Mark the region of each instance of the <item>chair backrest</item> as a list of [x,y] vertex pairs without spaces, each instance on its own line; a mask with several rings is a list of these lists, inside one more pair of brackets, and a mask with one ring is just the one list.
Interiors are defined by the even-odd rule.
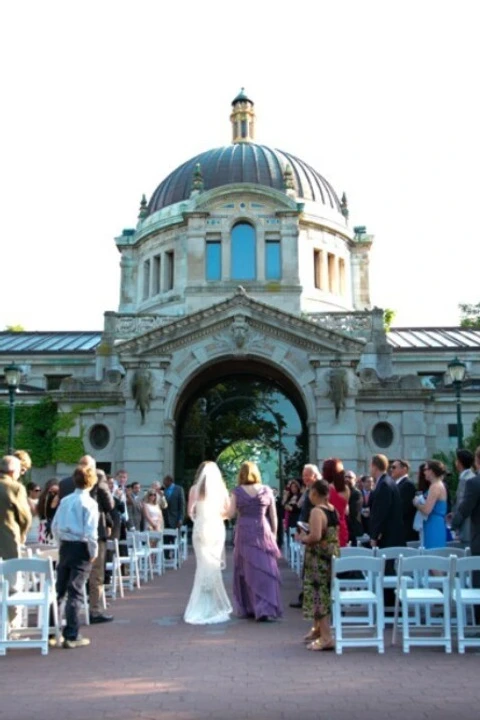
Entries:
[[18,573],[23,573],[26,575],[33,575],[42,582],[45,581],[54,584],[54,579],[53,564],[51,558],[29,557],[31,558],[17,558],[0,561],[0,577]]
[[336,576],[340,573],[355,571],[366,573],[377,573],[382,574],[384,569],[384,562],[382,558],[363,556],[365,555],[358,555],[356,556],[334,558],[332,570],[332,577]]
[[163,531],[163,539],[168,543],[172,543],[172,541],[178,541],[179,537],[179,532],[177,529],[165,528]]
[[421,548],[421,544],[420,541],[409,541],[406,543],[407,547],[414,548]]
[[456,560],[455,567],[455,573],[460,576],[468,573],[475,572],[475,571],[480,572],[480,556],[467,556],[465,557],[461,557]]
[[113,552],[117,555],[119,555],[119,544],[117,539],[107,539],[106,544],[106,549],[109,551]]
[[450,556],[448,557],[437,556],[433,555],[421,554],[414,557],[406,557],[400,556],[398,570],[399,575],[415,573],[416,572],[424,572],[435,571],[447,574],[451,572],[454,565],[453,562],[454,558]]
[[360,557],[358,556],[367,557],[375,557],[377,553],[377,548],[367,548],[360,546],[348,546],[340,548],[340,557]]
[[386,560],[397,560],[400,556],[407,557],[415,557],[421,554],[420,548],[416,548],[403,546],[398,546],[394,547],[390,547],[379,549],[378,555],[382,557]]
[[440,547],[442,548],[425,549],[423,554],[427,554],[431,556],[446,557],[454,556],[458,558],[462,558],[466,556],[466,549],[462,548],[454,547]]

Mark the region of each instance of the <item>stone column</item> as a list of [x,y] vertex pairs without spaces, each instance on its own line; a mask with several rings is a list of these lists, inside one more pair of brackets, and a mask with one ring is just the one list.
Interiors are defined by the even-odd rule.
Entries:
[[133,248],[129,247],[121,250],[122,254],[120,264],[121,271],[119,312],[123,313],[134,312],[136,308],[136,295],[137,267]]

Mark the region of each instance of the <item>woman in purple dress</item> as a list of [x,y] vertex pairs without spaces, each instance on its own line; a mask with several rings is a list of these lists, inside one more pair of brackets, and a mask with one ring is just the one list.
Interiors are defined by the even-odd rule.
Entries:
[[274,496],[272,490],[267,486],[262,485],[260,473],[256,465],[251,462],[244,462],[240,468],[237,487],[232,493],[230,511],[231,518],[237,513],[234,554],[234,581],[233,590],[235,613],[242,618],[254,618],[258,621],[266,621],[281,617],[282,613],[280,594],[280,578],[277,561],[281,554],[276,543],[277,523],[278,523]]

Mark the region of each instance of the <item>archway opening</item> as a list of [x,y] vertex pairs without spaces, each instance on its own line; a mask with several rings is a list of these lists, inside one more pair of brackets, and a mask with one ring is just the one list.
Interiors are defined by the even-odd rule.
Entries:
[[228,485],[235,484],[239,467],[245,460],[253,460],[259,465],[264,482],[281,490],[286,480],[299,475],[307,457],[308,439],[305,407],[298,391],[290,380],[279,371],[265,364],[246,359],[241,361],[229,361],[209,366],[194,377],[180,397],[176,415],[176,474],[178,481],[187,488],[192,484],[197,467],[204,460],[214,460],[220,465]]

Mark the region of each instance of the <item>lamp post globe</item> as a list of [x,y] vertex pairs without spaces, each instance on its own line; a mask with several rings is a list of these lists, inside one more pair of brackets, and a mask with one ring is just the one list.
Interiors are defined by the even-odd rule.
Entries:
[[447,367],[450,378],[456,394],[457,431],[457,445],[460,450],[463,446],[463,428],[461,408],[461,390],[463,382],[465,378],[466,370],[466,365],[456,356],[448,365]]
[[23,369],[14,363],[12,364],[4,368],[4,374],[9,394],[9,425],[8,448],[8,454],[12,454],[14,450],[14,435],[15,413],[15,397],[18,387],[19,387]]

